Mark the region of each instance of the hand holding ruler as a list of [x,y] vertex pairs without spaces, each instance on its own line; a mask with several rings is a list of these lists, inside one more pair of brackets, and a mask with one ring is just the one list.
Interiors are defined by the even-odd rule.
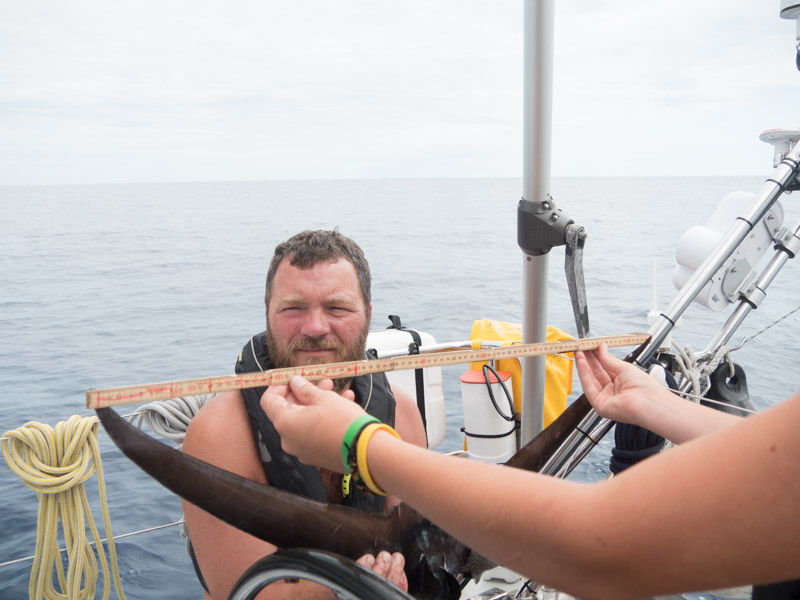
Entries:
[[86,391],[87,407],[93,409],[121,405],[149,402],[187,396],[208,394],[288,383],[292,376],[299,375],[310,381],[351,377],[373,373],[425,368],[512,358],[557,354],[596,349],[602,344],[612,347],[639,345],[649,340],[649,334],[634,333],[621,335],[529,344],[519,344],[484,349],[445,351],[400,356],[374,360],[365,360],[283,368],[237,375],[231,375]]

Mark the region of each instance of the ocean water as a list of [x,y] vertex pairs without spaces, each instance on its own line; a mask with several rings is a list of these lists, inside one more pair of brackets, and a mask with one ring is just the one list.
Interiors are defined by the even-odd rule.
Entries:
[[[516,205],[522,189],[519,179],[455,179],[151,184],[25,187],[0,187],[0,407],[0,434],[32,420],[54,425],[74,414],[87,415],[85,391],[91,389],[231,373],[236,355],[247,338],[264,327],[263,287],[267,265],[275,245],[301,229],[337,227],[362,245],[373,272],[373,328],[385,328],[388,314],[399,314],[406,325],[434,334],[438,341],[467,339],[474,318],[521,321],[522,255],[516,244]],[[553,192],[557,205],[588,231],[584,262],[593,335],[647,330],[645,318],[650,307],[652,262],[656,264],[658,301],[663,308],[674,294],[670,279],[676,242],[689,226],[704,223],[724,193],[736,190],[757,191],[763,177],[731,178],[662,178],[554,179]],[[124,590],[129,599],[194,599],[202,596],[176,527],[119,540],[117,547]],[[113,529],[117,535],[179,520],[180,501],[131,465],[100,433]],[[799,312],[750,341],[734,358],[745,367],[754,403],[762,409],[798,391]],[[34,554],[37,497],[3,464],[0,468],[0,564]],[[738,332],[752,336],[798,306],[800,291],[797,262],[791,260],[768,292],[767,299]],[[563,271],[563,248],[550,254],[549,324],[575,332]],[[693,306],[673,338],[698,350],[725,316]],[[461,447],[458,367],[447,367],[448,437],[438,450],[449,451]],[[0,567],[0,598],[26,598],[30,561]],[[609,438],[571,476],[588,483],[606,477]],[[800,209],[789,195],[783,202],[788,226],[797,222]],[[96,485],[86,487],[99,524]]]

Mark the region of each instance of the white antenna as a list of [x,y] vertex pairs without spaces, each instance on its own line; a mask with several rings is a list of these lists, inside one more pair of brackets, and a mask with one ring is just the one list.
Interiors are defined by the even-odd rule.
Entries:
[[[652,262],[651,279],[651,311],[657,311],[658,309],[657,279],[657,270],[656,261],[654,258]],[[648,325],[652,324],[648,322]]]
[[[658,305],[657,280],[657,263],[653,258],[651,270],[651,305],[650,310],[647,315],[647,323],[648,327],[652,327],[656,323],[662,315]],[[671,338],[671,330],[661,343],[659,347],[659,351],[669,351],[672,345]],[[673,329],[681,325],[681,318],[678,318]]]

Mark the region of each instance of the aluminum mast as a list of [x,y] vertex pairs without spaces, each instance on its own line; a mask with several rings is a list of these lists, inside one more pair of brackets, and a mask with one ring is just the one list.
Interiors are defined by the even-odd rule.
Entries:
[[[550,195],[551,175],[551,128],[553,78],[554,0],[524,0],[524,39],[523,162],[523,199],[547,210],[552,202]],[[547,311],[548,254],[532,255],[523,250],[523,342],[530,343],[546,341]],[[521,444],[526,444],[543,429],[545,357],[530,357],[522,360],[522,385]]]

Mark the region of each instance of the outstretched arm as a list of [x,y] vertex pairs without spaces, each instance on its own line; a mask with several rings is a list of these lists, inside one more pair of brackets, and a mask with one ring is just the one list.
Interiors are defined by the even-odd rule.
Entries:
[[[746,419],[646,461],[605,482],[588,485],[441,455],[406,444],[381,430],[371,437],[366,460],[376,484],[407,502],[451,534],[483,554],[538,581],[582,597],[623,599],[675,592],[790,579],[800,576],[800,520],[800,442],[792,424],[800,421],[800,395],[762,414]],[[296,378],[290,388],[266,394],[262,402],[283,437],[285,449],[306,461],[341,471],[340,446],[347,427],[361,413],[359,408]],[[460,502],[450,500],[456,489]],[[502,510],[498,510],[497,498],[502,498]]]
[[[241,396],[238,392],[216,395],[191,422],[182,451],[217,466],[263,484],[268,483],[259,459]],[[183,500],[183,508],[195,553],[203,576],[210,591],[204,598],[227,598],[238,578],[254,562],[276,551],[276,547],[219,520],[188,502]],[[257,597],[261,600],[280,600],[300,599],[331,600],[336,596],[330,589],[309,582],[291,583],[277,582],[264,589]],[[378,556],[364,555],[357,562],[403,589],[407,589],[407,581],[404,570],[404,557],[397,553],[381,552]]]
[[677,444],[729,426],[740,421],[738,417],[688,401],[671,392],[639,368],[612,356],[606,346],[602,345],[596,352],[575,352],[575,360],[584,393],[598,414],[615,421],[639,425],[662,436]]

